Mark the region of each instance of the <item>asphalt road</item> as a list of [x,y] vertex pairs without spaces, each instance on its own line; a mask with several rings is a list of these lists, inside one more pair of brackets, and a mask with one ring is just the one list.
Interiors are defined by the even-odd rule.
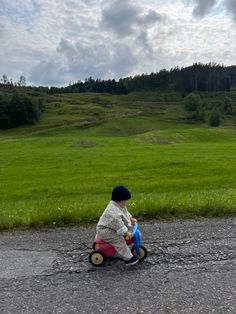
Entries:
[[41,313],[45,314],[50,313],[120,313],[236,313],[236,219],[203,219],[183,221],[167,222],[140,223],[144,245],[148,250],[148,256],[145,261],[129,268],[120,260],[107,261],[102,268],[94,268],[89,264],[88,258],[95,231],[95,226],[87,228],[83,227],[63,228],[35,231],[17,231],[0,233],[0,313]]

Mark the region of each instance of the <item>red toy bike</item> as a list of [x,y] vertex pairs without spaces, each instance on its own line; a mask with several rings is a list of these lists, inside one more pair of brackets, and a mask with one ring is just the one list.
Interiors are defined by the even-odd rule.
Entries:
[[[93,251],[90,253],[89,258],[90,263],[95,266],[100,266],[105,262],[106,258],[111,258],[115,256],[116,252],[116,250],[113,245],[102,240],[97,236],[96,235],[95,241],[93,244]],[[127,245],[129,245],[133,244],[131,251],[133,255],[139,257],[140,261],[145,259],[147,255],[147,251],[145,247],[141,245],[141,234],[137,223],[135,223],[133,227],[132,236],[132,238],[125,238]]]

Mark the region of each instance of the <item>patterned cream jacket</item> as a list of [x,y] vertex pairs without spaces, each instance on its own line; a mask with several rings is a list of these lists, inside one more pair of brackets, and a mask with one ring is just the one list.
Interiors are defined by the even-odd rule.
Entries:
[[116,202],[112,201],[110,201],[108,205],[99,220],[97,227],[99,230],[99,227],[104,228],[104,227],[112,230],[116,232],[118,235],[123,236],[127,231],[131,230],[132,226],[130,218],[133,216],[128,212],[128,211],[126,207],[124,208],[120,207]]

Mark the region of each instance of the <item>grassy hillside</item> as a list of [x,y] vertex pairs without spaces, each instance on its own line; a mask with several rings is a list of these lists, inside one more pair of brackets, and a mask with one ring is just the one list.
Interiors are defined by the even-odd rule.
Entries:
[[[0,228],[54,224],[90,222],[98,219],[110,197],[111,189],[118,184],[123,184],[129,187],[133,194],[129,209],[133,214],[143,218],[210,216],[230,215],[236,213],[236,132],[233,118],[225,115],[221,128],[210,128],[205,124],[189,124],[182,103],[182,97],[173,93],[143,93],[118,96],[99,94],[73,94],[51,95],[30,92],[32,97],[39,97],[45,102],[46,110],[38,124],[21,128],[0,131],[0,161],[1,165],[0,178],[1,185],[0,194]],[[224,96],[221,92],[207,97],[208,105]]]
[[[155,92],[143,93],[134,93],[127,95],[96,94],[92,93],[68,94],[59,94],[52,95],[36,92],[26,88],[17,89],[18,93],[26,94],[30,97],[42,100],[45,105],[46,109],[39,123],[32,127],[26,128],[18,128],[16,130],[5,131],[4,135],[25,134],[29,132],[32,134],[46,132],[49,130],[74,126],[83,127],[88,127],[110,121],[114,122],[115,119],[121,118],[138,116],[143,117],[154,118],[154,120],[179,123],[189,123],[183,104],[183,98],[177,93],[172,92],[164,93]],[[220,92],[212,93],[201,93],[206,109],[205,125],[207,125],[208,118],[212,107],[223,101],[225,97],[231,96],[236,112],[236,90],[229,93]],[[222,114],[222,126],[236,126],[235,116],[231,116]],[[12,93],[12,89],[8,87],[0,86],[0,96],[3,94]],[[153,128],[153,126],[150,127],[148,122],[148,129]]]

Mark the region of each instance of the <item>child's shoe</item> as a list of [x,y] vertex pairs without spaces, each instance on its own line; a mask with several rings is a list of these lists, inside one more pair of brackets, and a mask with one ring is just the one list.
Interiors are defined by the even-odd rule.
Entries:
[[126,266],[135,265],[137,262],[138,264],[139,258],[135,256],[133,256],[130,260],[126,261],[125,260]]

